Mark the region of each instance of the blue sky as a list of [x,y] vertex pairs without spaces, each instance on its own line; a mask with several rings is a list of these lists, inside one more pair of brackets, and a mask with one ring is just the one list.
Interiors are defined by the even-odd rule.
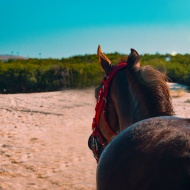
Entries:
[[0,25],[0,54],[18,54],[27,57],[39,57],[41,52],[41,58],[56,58],[95,53],[99,43],[102,47],[103,51],[107,53],[115,51],[128,54],[131,48],[135,48],[140,54],[149,53],[170,53],[174,52],[183,53],[190,53],[190,0],[135,0],[136,1],[120,0],[115,1],[109,0],[98,0],[94,1],[84,0],[34,0],[30,1],[24,0],[0,0],[0,16],[1,20]]

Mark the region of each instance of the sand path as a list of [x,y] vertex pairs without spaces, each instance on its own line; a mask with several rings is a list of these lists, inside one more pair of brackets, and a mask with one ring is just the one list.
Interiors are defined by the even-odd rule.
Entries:
[[82,91],[71,90],[62,92],[41,93],[29,94],[0,95],[0,183],[0,190],[21,190],[34,189],[39,190],[46,189],[50,190],[95,189],[95,175],[96,163],[92,155],[87,146],[87,141],[88,137],[91,132],[91,124],[94,111],[95,100],[92,94],[92,89],[88,90]]
[[[96,162],[87,146],[87,141],[91,131],[91,124],[94,113],[95,100],[92,88],[85,90],[69,90],[61,92],[53,92],[28,94],[0,95],[0,190],[95,190],[95,182]],[[185,92],[177,98],[173,98],[173,102],[177,116],[186,117],[190,117],[190,94]]]

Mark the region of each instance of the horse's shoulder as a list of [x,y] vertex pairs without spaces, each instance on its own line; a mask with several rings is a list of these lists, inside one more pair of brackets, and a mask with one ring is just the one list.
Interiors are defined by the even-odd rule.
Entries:
[[127,129],[126,130],[134,131],[138,131],[147,132],[145,131],[159,132],[164,130],[173,131],[173,132],[176,130],[182,131],[186,130],[190,132],[190,119],[176,117],[170,116],[159,116],[161,117],[156,117],[143,120],[132,125]]
[[125,148],[126,152],[134,152],[143,153],[143,152],[148,154],[154,152],[159,152],[159,154],[162,152],[170,152],[172,154],[177,151],[182,152],[183,150],[186,151],[188,146],[190,150],[190,119],[187,119],[175,117],[168,117],[166,116],[162,117],[158,117],[144,120],[136,123],[132,125],[119,134],[108,146],[105,151],[110,153],[113,151],[117,153],[122,152]]
[[188,146],[190,149],[190,119],[179,118],[175,117],[160,117],[156,118],[153,118],[142,122],[137,124],[138,125],[134,126],[131,132],[133,135],[133,139],[140,144],[138,148],[147,151],[147,150],[151,152],[151,153],[156,151],[174,154],[180,154],[184,151],[186,152]]

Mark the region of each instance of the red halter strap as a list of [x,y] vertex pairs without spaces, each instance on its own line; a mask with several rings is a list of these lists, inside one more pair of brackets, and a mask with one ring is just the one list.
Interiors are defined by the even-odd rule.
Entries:
[[112,135],[117,135],[110,127],[109,123],[108,122],[106,110],[107,106],[107,99],[108,91],[111,81],[113,78],[116,72],[125,67],[126,67],[127,63],[125,62],[121,63],[120,63],[116,66],[113,69],[109,74],[109,75],[104,77],[102,81],[102,85],[98,93],[98,97],[97,102],[95,109],[95,116],[93,119],[92,127],[93,133],[92,131],[93,143],[93,150],[92,150],[97,161],[98,161],[99,157],[98,153],[98,149],[97,145],[96,138],[98,138],[100,142],[103,147],[106,147],[107,143],[105,139],[101,133],[100,130],[99,122],[101,113],[103,111],[105,121],[107,129]]

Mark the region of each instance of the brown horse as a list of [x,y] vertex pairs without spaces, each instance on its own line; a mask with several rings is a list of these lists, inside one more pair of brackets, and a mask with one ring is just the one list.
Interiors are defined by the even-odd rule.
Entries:
[[97,100],[96,113],[92,126],[93,132],[89,139],[88,144],[98,162],[97,173],[97,190],[190,190],[190,119],[175,118],[168,87],[166,83],[166,76],[148,66],[140,67],[140,57],[136,51],[132,48],[130,54],[126,59],[122,59],[120,63],[116,66],[112,65],[110,60],[104,55],[99,46],[98,51],[99,61],[106,74],[100,86],[95,92]]

